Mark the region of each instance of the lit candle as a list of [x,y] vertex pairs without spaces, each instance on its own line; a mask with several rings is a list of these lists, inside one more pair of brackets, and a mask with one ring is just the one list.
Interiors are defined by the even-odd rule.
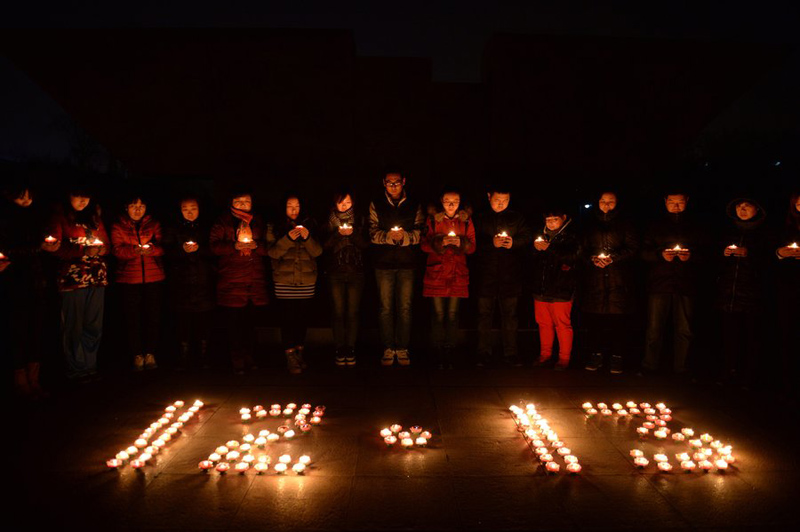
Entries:
[[269,443],[273,443],[278,441],[280,437],[278,434],[272,433],[267,436],[267,442]]
[[684,452],[683,453],[679,453],[675,455],[676,459],[681,462],[684,462],[690,460],[690,456],[688,453]]
[[142,438],[138,438],[134,443],[134,445],[138,448],[142,448],[146,447],[148,443],[146,439]]
[[654,455],[654,460],[657,462],[663,462],[668,461],[668,457],[664,454],[661,453]]
[[401,444],[404,448],[409,449],[413,446],[413,440],[410,438],[404,438],[401,440]]
[[642,451],[638,449],[631,449],[629,453],[631,457],[636,458],[641,457],[644,455],[643,451]]
[[455,231],[452,231],[452,230],[446,235],[449,237],[455,237],[456,235]]
[[116,458],[105,461],[108,468],[110,468],[115,469],[123,465],[123,460]]
[[729,464],[728,463],[725,459],[719,459],[715,461],[715,465],[719,471],[723,471],[727,469]]
[[600,259],[604,259],[608,258],[608,255],[603,252],[601,252],[597,257]]
[[686,437],[690,437],[694,436],[694,430],[690,428],[685,428],[681,430],[681,433],[685,435]]
[[279,462],[282,463],[287,464],[291,462],[292,460],[290,455],[288,454],[284,454],[279,457]]
[[798,248],[798,244],[797,242],[793,242],[792,244],[788,246],[789,248],[796,249]]
[[686,460],[681,462],[681,467],[684,471],[688,472],[692,472],[696,467],[696,463],[690,460]]
[[707,433],[700,435],[700,440],[703,442],[708,443],[712,442],[714,440],[713,436]]
[[308,455],[303,455],[298,458],[298,463],[300,463],[305,465],[309,465],[311,462],[311,457]]
[[253,443],[255,439],[255,435],[249,433],[245,435],[242,438],[244,442],[249,443]]
[[684,249],[682,248],[681,248],[679,244],[676,244],[674,248],[672,248],[672,251],[681,251]]
[[254,465],[255,472],[256,470],[257,474],[262,474],[264,473],[268,470],[269,466],[268,464],[260,462],[259,462]]
[[230,469],[230,465],[226,462],[220,462],[216,467],[216,471],[220,473],[224,473],[228,471]]
[[211,453],[208,458],[209,461],[217,462],[217,461],[221,460],[221,456],[219,453],[213,452],[215,453]]
[[283,463],[277,463],[279,464],[275,464],[274,469],[278,474],[284,474],[288,468],[287,464]]
[[597,409],[603,410],[608,408],[607,404],[600,402],[602,403],[597,403]]
[[265,446],[267,442],[267,438],[265,437],[259,436],[254,442],[256,446],[260,447],[264,447]]
[[346,223],[343,223],[340,228],[346,230],[352,228],[350,227],[353,227]]
[[580,464],[576,462],[575,463],[571,463],[567,464],[566,468],[568,472],[572,474],[576,474],[580,472],[582,468]]
[[550,473],[557,473],[560,469],[560,467],[558,463],[554,462],[547,462],[545,468],[546,466],[546,471]]
[[502,238],[507,238],[508,236],[507,232],[506,231],[502,231],[498,236]]
[[658,465],[658,469],[663,472],[670,472],[672,469],[672,465],[668,462],[659,462]]
[[727,249],[734,250],[738,248],[738,246],[734,244],[730,244],[732,245],[727,246]]
[[637,433],[642,437],[646,436],[649,432],[649,429],[645,427],[641,427],[637,428]]
[[541,236],[537,236],[537,239],[536,237],[535,242],[543,242],[544,240],[545,239]]
[[130,455],[132,455],[138,452],[138,448],[135,446],[129,446],[126,450],[126,452]]
[[423,447],[427,446],[427,439],[426,439],[422,437],[417,437],[415,441],[416,445]]
[[401,230],[401,227],[397,226],[395,226],[391,228],[391,231],[396,232]]
[[235,466],[235,470],[241,474],[243,474],[248,470],[250,466],[249,463],[242,461],[243,462],[238,462]]
[[304,434],[308,433],[311,429],[311,425],[306,423],[304,423],[299,426],[299,427],[302,433]]
[[698,463],[698,467],[705,472],[707,472],[711,469],[713,468],[713,464],[709,461],[707,460],[703,460]]
[[130,464],[132,468],[137,469],[142,468],[145,464],[146,463],[138,459],[134,459],[136,460],[132,460]]
[[214,462],[213,462],[209,460],[204,460],[199,463],[199,468],[204,471],[207,471],[214,467]]
[[290,429],[285,432],[283,436],[285,437],[283,438],[289,439],[293,438],[295,435],[295,431]]
[[587,402],[583,403],[582,407],[584,410],[588,410],[593,408],[593,404],[590,402]]
[[225,459],[230,462],[233,461],[237,460],[241,454],[237,451],[231,451],[226,454]]
[[655,428],[655,424],[654,422],[646,421],[648,422],[644,422],[642,426],[647,429],[651,430]]
[[572,454],[571,453],[571,449],[561,446],[563,447],[561,447],[557,449],[557,453],[563,456]]
[[625,404],[628,409],[637,408],[637,403],[636,403],[633,401],[629,401]]
[[552,454],[546,453],[539,455],[539,460],[544,463],[548,463],[553,461],[553,457]]
[[251,449],[251,444],[247,443],[243,444],[239,447],[240,452],[246,453],[250,451]]
[[185,244],[189,246],[192,246],[196,245],[196,242],[189,240],[191,241],[187,241]]
[[391,435],[384,438],[385,443],[390,446],[396,443],[397,441],[397,437]]
[[319,424],[321,421],[321,417],[317,416],[313,416],[310,420],[310,423],[313,424]]
[[227,447],[231,449],[235,449],[235,448],[239,447],[239,442],[236,440],[229,440],[226,444]]
[[44,240],[46,243],[51,244],[57,242],[57,239],[51,235],[48,235]]
[[568,456],[564,456],[564,459],[565,463],[576,463],[579,461],[577,457],[573,455],[566,455]]
[[227,454],[229,452],[229,448],[228,447],[223,445],[224,446],[220,446],[215,449],[215,452],[221,455]]
[[90,241],[88,245],[93,246],[102,246],[103,244],[103,243],[99,238],[95,238],[91,241]]
[[634,463],[637,467],[642,468],[646,467],[649,463],[648,459],[642,456],[641,456],[634,458]]
[[306,467],[303,463],[297,463],[293,465],[292,469],[296,474],[300,475],[305,473]]
[[294,410],[288,407],[283,410],[283,415],[287,417],[288,417],[292,415]]

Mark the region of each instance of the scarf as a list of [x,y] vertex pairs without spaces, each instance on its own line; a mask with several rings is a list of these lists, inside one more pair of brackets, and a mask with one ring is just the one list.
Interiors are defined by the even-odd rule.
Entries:
[[355,217],[354,212],[354,208],[351,206],[347,211],[341,212],[333,208],[328,221],[330,230],[336,230],[344,224],[346,223],[352,227],[354,224]]

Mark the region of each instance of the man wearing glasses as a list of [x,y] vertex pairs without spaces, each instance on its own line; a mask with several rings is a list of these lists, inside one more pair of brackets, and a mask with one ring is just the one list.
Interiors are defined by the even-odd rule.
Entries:
[[384,173],[384,195],[370,204],[369,232],[373,250],[374,264],[380,304],[379,327],[384,350],[381,362],[382,366],[392,366],[396,360],[399,365],[406,366],[410,364],[408,349],[411,329],[411,309],[415,269],[417,260],[417,247],[420,242],[424,219],[420,204],[408,199],[404,188],[406,179],[400,171],[390,170]]

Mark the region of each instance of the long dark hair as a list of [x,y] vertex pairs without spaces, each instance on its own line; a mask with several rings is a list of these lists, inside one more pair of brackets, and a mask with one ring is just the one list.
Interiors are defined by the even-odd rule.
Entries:
[[[77,185],[70,188],[66,193],[63,205],[65,215],[69,223],[75,225],[82,225],[92,230],[97,230],[102,222],[102,212],[100,206],[94,200],[94,196],[88,188]],[[89,204],[81,211],[76,211],[71,204],[71,197],[84,197],[89,198]]]

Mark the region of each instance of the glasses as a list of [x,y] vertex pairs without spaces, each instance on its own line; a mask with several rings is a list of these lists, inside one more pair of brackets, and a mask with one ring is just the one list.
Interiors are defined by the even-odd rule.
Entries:
[[386,187],[399,187],[403,186],[403,183],[398,181],[399,182],[384,182]]

